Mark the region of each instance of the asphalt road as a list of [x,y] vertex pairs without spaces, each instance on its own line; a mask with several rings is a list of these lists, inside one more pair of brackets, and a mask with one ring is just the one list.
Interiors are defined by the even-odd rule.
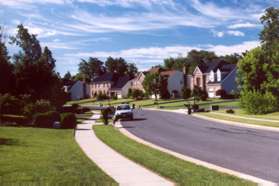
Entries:
[[261,130],[252,129],[241,127],[231,126],[211,121],[209,121],[181,114],[167,112],[151,111],[146,111],[135,111],[135,121],[126,121],[122,122],[123,126],[129,131],[135,135],[147,141],[182,154],[220,166],[258,177],[267,180],[279,183],[279,133]]

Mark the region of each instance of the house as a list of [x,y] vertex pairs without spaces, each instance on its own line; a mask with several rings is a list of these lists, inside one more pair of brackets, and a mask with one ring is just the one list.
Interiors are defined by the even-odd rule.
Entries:
[[130,86],[132,87],[129,87],[133,90],[140,90],[144,92],[145,92],[145,90],[143,86],[143,82],[145,77],[145,72],[141,72],[137,73],[135,77],[131,80],[130,81],[131,85]]
[[67,87],[67,89],[65,86],[65,92],[67,91],[70,95],[71,100],[76,100],[83,99],[89,97],[89,86],[86,82],[82,81],[76,81],[71,87]]
[[180,97],[182,92],[182,90],[184,86],[184,73],[180,71],[176,70],[168,70],[160,72],[160,76],[161,80],[162,81],[166,83],[162,83],[166,86],[166,88],[170,94],[174,97]]
[[186,86],[192,90],[196,86],[200,87],[202,90],[206,90],[207,91],[210,98],[217,97],[216,92],[221,89],[225,90],[227,93],[231,93],[231,92],[236,90],[237,89],[236,78],[236,65],[234,64],[229,64],[224,61],[225,60],[221,60],[217,59],[219,60],[208,61],[204,61],[196,67],[192,74],[190,74],[186,75]]
[[131,78],[130,77],[126,75],[119,77],[118,75],[111,73],[106,73],[94,79],[93,80],[90,84],[90,95],[91,97],[95,97],[100,94],[105,95],[109,97],[117,96],[118,98],[122,98],[127,96],[129,88],[131,87],[131,83],[130,82]]

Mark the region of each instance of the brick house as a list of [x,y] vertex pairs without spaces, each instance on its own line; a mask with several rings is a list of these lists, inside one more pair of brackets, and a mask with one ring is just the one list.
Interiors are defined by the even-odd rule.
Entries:
[[112,73],[106,73],[94,79],[93,80],[90,84],[90,97],[95,97],[100,94],[101,94],[105,95],[109,97],[116,96],[119,98],[126,97],[128,93],[128,91],[131,85],[130,82],[131,78],[129,76],[125,75],[121,77],[119,77],[116,75]]
[[202,89],[207,91],[210,98],[217,97],[216,92],[217,90],[222,89],[226,91],[227,93],[231,93],[233,91],[237,90],[236,77],[236,69],[237,69],[235,64],[229,64],[227,63],[223,60],[215,60],[211,61],[205,61],[196,67],[192,74],[190,74],[186,75],[186,86],[192,90],[193,90],[194,86],[198,86]]

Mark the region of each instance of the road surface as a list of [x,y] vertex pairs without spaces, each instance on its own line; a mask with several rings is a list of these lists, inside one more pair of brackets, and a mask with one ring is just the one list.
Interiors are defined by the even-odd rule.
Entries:
[[279,183],[279,132],[274,132],[227,125],[190,116],[176,113],[145,110],[141,111],[135,111],[135,121],[123,121],[122,124],[128,131],[141,138],[152,143],[185,155],[204,161],[226,168],[244,173],[274,182]]

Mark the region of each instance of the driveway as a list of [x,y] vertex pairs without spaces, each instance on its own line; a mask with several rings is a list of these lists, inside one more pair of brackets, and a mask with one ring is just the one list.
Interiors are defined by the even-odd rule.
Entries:
[[220,166],[264,179],[279,183],[279,132],[274,132],[252,129],[241,127],[232,126],[205,120],[181,114],[166,112],[144,110],[142,111],[135,111],[135,121],[125,121],[121,123],[126,129],[135,135],[145,140],[155,144],[182,154],[211,163]]

